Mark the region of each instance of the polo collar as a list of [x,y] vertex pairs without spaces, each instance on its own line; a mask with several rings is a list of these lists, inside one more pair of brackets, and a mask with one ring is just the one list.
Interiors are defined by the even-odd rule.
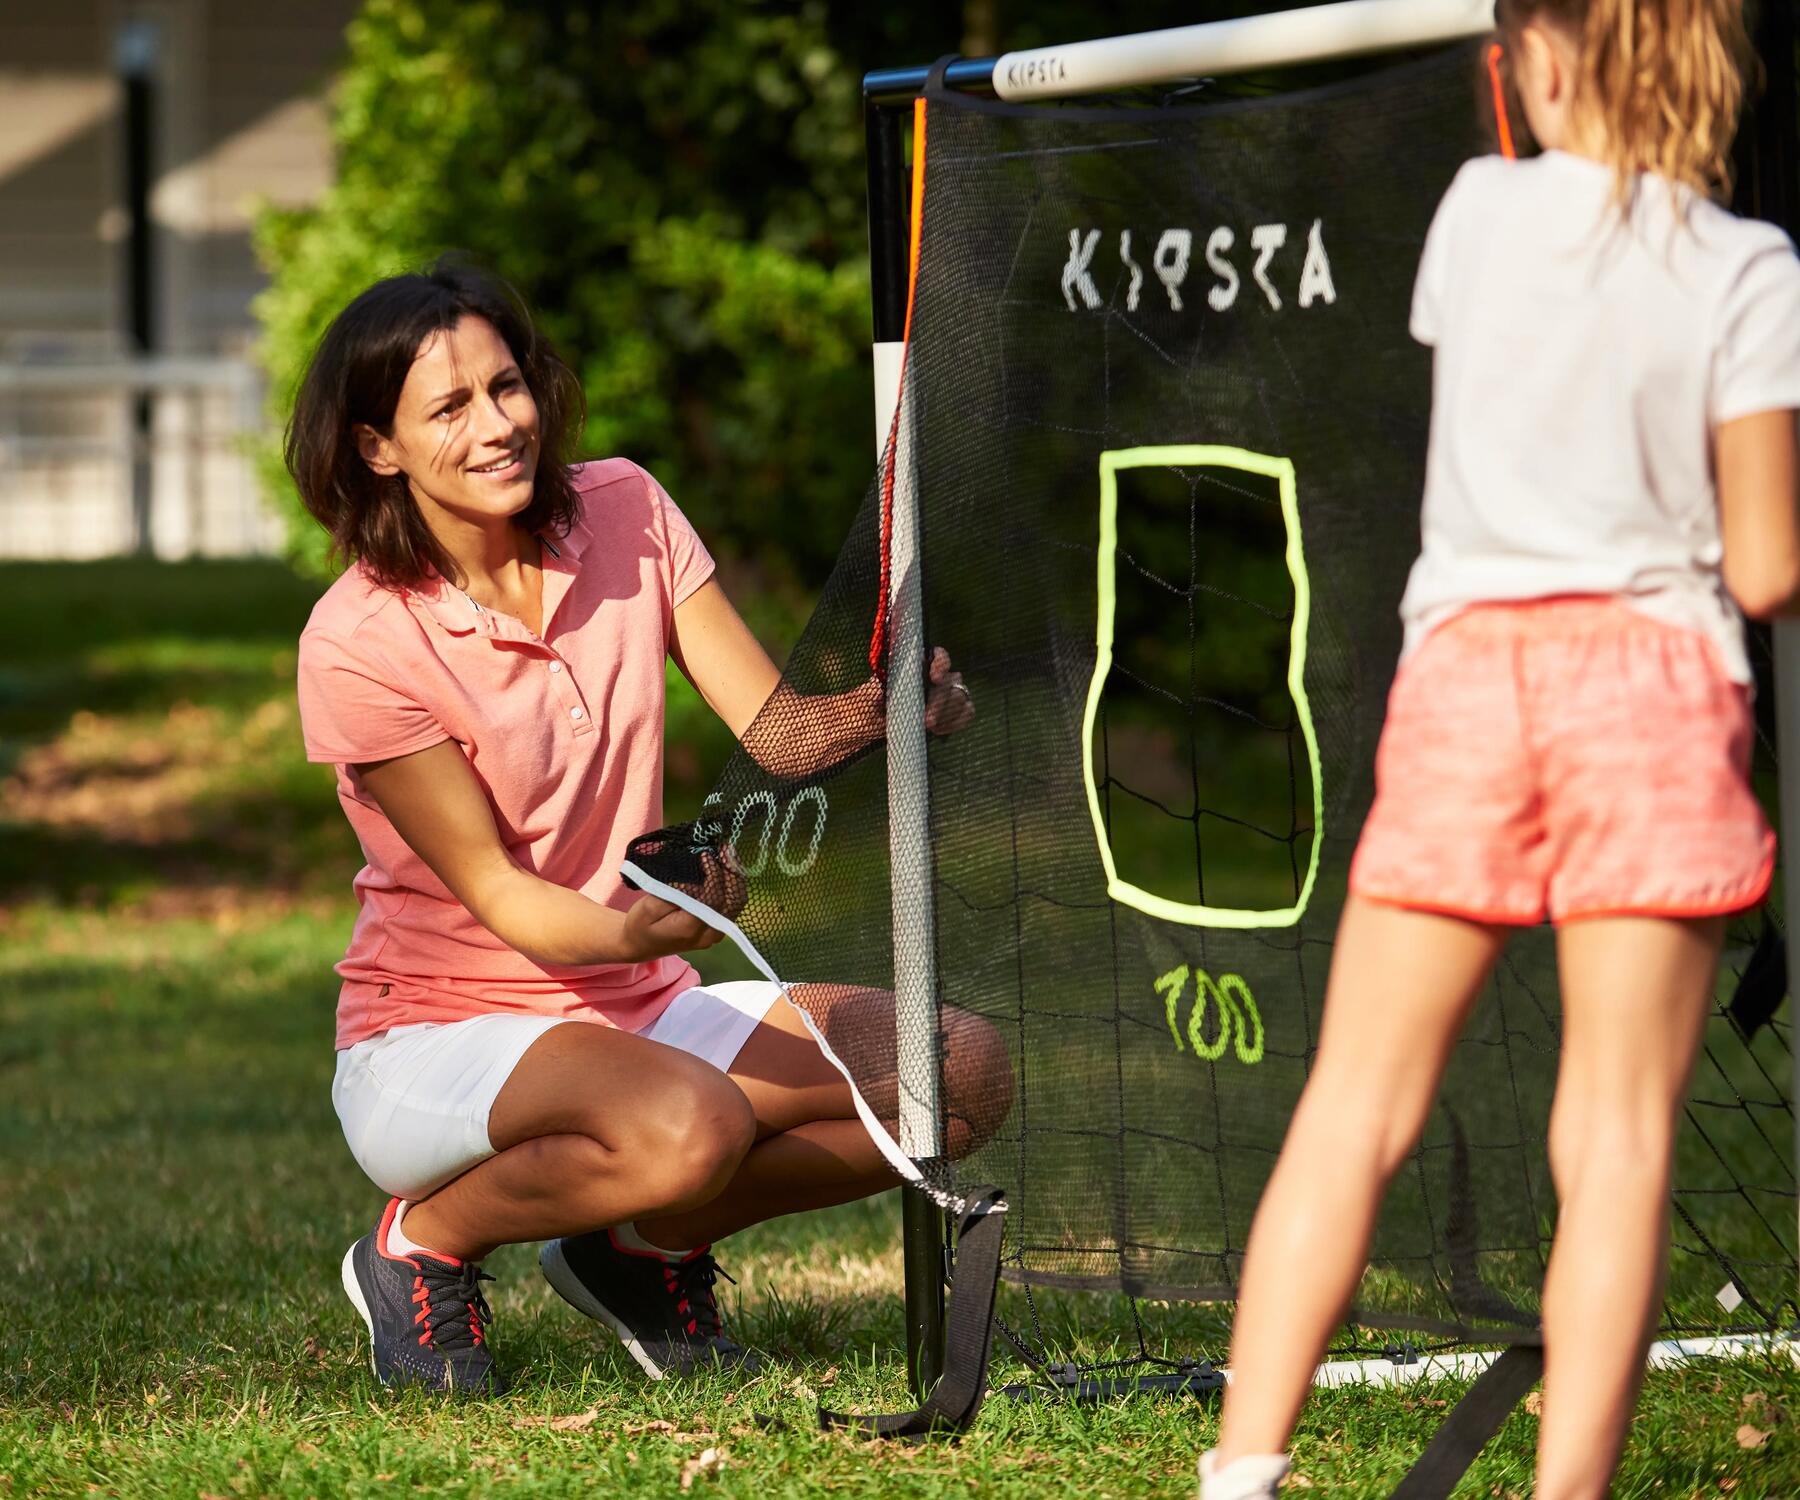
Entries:
[[478,609],[462,591],[453,587],[439,575],[434,574],[407,591],[409,600],[426,613],[445,630],[457,635],[475,633],[480,627],[480,614]]
[[543,579],[542,624],[545,640],[551,636],[554,617],[570,591],[579,568],[579,561],[582,551],[579,528],[572,528],[568,536],[558,537],[546,532],[539,532],[538,538],[542,547],[541,570]]
[[[419,584],[407,590],[407,596],[445,630],[458,635],[471,634],[483,629],[482,610],[464,592],[434,573]],[[567,592],[568,581],[576,571],[582,548],[579,528],[573,528],[567,537],[554,537],[547,533],[539,533],[538,538],[544,550],[541,565],[545,578],[544,621],[546,630],[556,607]],[[553,588],[550,580],[559,575],[559,584]]]

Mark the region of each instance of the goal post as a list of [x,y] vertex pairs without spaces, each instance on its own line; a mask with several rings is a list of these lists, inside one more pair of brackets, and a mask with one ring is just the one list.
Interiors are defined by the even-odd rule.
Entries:
[[[875,448],[893,492],[887,764],[901,1142],[910,1156],[936,1156],[941,1149],[937,1050],[939,998],[936,969],[927,744],[923,725],[924,653],[928,646],[921,571],[923,551],[909,425],[899,414],[915,214],[905,157],[905,130],[932,70],[922,66],[872,71],[864,76],[875,385]],[[941,65],[944,87],[1011,101],[1054,99],[1115,89],[1416,48],[1480,36],[1494,27],[1494,0],[1343,0],[1333,4],[1019,52],[988,59],[953,59]],[[903,1194],[908,1368],[915,1391],[924,1396],[943,1369],[945,1232],[942,1212],[916,1193]]]

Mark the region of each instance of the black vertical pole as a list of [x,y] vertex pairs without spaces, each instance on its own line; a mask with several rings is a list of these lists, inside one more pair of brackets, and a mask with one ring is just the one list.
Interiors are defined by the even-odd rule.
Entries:
[[1779,225],[1791,235],[1800,234],[1800,81],[1795,47],[1800,44],[1800,30],[1792,0],[1765,0],[1757,7],[1755,49],[1763,70],[1763,89],[1754,96],[1737,144],[1737,211]]
[[[1737,211],[1781,226],[1791,237],[1800,233],[1800,62],[1794,0],[1762,0],[1756,15],[1755,50],[1763,71],[1761,94],[1753,94],[1751,110],[1740,131],[1735,155]],[[1779,766],[1781,833],[1790,861],[1797,846],[1796,831],[1800,829],[1800,691],[1800,622],[1779,619],[1773,626],[1775,692],[1773,696]],[[1783,913],[1788,935],[1790,994],[1795,973],[1794,946],[1800,927],[1800,897],[1790,864]],[[1792,1088],[1800,1094],[1800,1058],[1794,1058]]]
[[[909,184],[902,141],[903,107],[864,102],[868,169],[873,341],[877,344],[896,343],[904,338],[910,267]],[[939,1379],[943,1369],[945,1296],[945,1240],[942,1214],[919,1192],[903,1189],[903,1257],[908,1370],[913,1391],[922,1400]]]
[[[116,57],[123,90],[123,124],[124,202],[127,224],[124,284],[125,320],[131,354],[140,359],[152,353],[156,342],[153,227],[150,204],[155,154],[154,127],[156,34],[152,23],[128,19],[119,32]],[[152,478],[151,467],[152,397],[146,389],[135,389],[130,396],[130,464],[134,547],[141,556],[152,550]]]
[[904,336],[909,276],[910,236],[910,181],[904,154],[903,107],[865,102],[873,329],[873,339],[876,344],[902,341]]

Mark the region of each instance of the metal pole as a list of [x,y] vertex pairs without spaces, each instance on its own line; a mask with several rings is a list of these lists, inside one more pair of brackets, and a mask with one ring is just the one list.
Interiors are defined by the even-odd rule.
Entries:
[[[1007,101],[1058,97],[1418,47],[1482,34],[1494,28],[1494,0],[1341,0],[1337,3],[1010,53],[994,59],[960,59],[947,70],[946,87],[970,93],[995,94]],[[865,99],[894,104],[922,92],[927,68],[884,69],[864,76]]]
[[[1800,79],[1796,75],[1797,25],[1793,6],[1785,0],[1768,0],[1760,7],[1755,48],[1765,69],[1765,86],[1741,135],[1737,157],[1739,209],[1780,226],[1792,236],[1800,233]],[[1788,619],[1775,622],[1775,710],[1779,764],[1780,834],[1788,864],[1783,886],[1783,915],[1788,944],[1789,1006],[1794,1006],[1795,943],[1800,942],[1800,882],[1792,860],[1800,849],[1800,620]],[[1800,1055],[1794,1059],[1793,1097],[1800,1098]],[[1796,1123],[1796,1160],[1800,1162],[1800,1120]]]
[[[914,1160],[942,1153],[938,1095],[937,1008],[926,748],[923,715],[925,657],[917,511],[910,424],[903,419],[896,431],[909,283],[909,222],[901,111],[865,105],[868,160],[877,461],[884,461],[890,431],[895,437],[894,516],[890,547],[891,573],[887,744],[900,1146]],[[913,1390],[922,1399],[942,1375],[944,1342],[944,1229],[942,1215],[922,1194],[903,1190],[903,1254],[908,1371]]]
[[[154,158],[154,97],[158,34],[152,22],[132,19],[120,26],[114,54],[124,93],[123,123],[125,176],[124,195],[128,227],[124,287],[125,314],[132,353],[141,359],[153,351],[156,334],[154,307],[154,230],[150,205]],[[149,392],[140,388],[129,397],[129,459],[134,546],[139,555],[149,555],[153,549],[151,444],[154,406]]]

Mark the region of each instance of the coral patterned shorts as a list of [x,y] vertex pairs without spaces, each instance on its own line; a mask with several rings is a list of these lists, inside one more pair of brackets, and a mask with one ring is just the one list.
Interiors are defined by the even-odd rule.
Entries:
[[1603,598],[1582,597],[1475,606],[1430,633],[1396,678],[1376,760],[1377,794],[1351,867],[1350,889],[1366,898],[1493,923],[1526,924],[1610,915],[1695,917],[1733,912],[1758,903],[1771,881],[1775,841],[1747,779],[1754,725],[1747,691],[1724,675],[1715,647],[1704,636]]

